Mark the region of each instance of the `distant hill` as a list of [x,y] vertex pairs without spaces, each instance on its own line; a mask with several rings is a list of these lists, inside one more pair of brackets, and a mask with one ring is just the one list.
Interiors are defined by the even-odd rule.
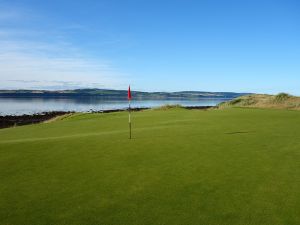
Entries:
[[[78,89],[74,90],[49,91],[45,90],[0,90],[0,97],[12,97],[16,98],[37,97],[68,97],[72,98],[85,97],[100,97],[112,99],[126,99],[127,95],[127,90],[120,90],[98,89]],[[248,94],[246,93],[222,92],[210,92],[192,91],[170,92],[150,92],[132,91],[132,95],[134,99],[186,99],[209,98],[218,98],[231,99],[237,97]]]
[[281,93],[277,95],[269,95],[257,94],[242,96],[236,98],[230,101],[219,104],[220,109],[221,108],[236,107],[242,107],[263,108],[270,108],[287,109],[300,110],[300,97],[292,96],[288,94],[284,93]]

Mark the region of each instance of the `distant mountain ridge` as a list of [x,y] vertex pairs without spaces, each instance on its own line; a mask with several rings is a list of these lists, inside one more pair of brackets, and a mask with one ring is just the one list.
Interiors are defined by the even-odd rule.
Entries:
[[[127,95],[127,90],[98,89],[76,89],[74,90],[60,90],[56,91],[42,90],[0,90],[0,97],[28,98],[41,97],[47,98],[48,97],[68,97],[72,98],[87,97],[99,97],[113,99],[126,99]],[[249,93],[222,92],[215,92],[193,91],[165,92],[152,92],[132,91],[132,95],[133,99],[187,99],[210,98],[219,98],[230,99],[249,94]]]

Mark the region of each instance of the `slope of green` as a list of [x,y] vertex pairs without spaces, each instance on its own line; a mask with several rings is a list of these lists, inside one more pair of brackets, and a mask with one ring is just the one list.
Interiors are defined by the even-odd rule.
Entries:
[[166,224],[205,224],[218,225],[273,224],[300,224],[300,112],[281,110],[239,109],[213,110],[206,111],[178,109],[152,110],[133,113],[133,140],[128,140],[127,117],[126,112],[106,114],[78,114],[63,120],[47,123],[0,130],[0,224],[16,225],[21,224],[81,224],[129,225]]

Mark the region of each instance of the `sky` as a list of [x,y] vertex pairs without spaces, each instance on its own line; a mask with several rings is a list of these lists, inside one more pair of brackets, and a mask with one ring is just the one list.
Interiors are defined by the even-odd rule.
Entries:
[[53,0],[49,1],[33,0],[0,0],[0,89],[43,89],[52,90],[84,88],[126,89],[130,83],[133,90],[148,91],[225,91],[275,94],[281,92],[300,95],[300,1],[296,0],[96,0]]

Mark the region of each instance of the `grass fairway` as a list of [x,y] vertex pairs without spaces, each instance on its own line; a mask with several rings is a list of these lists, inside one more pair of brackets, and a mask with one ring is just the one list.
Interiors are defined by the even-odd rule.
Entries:
[[176,109],[158,111],[152,110],[133,113],[133,140],[128,139],[127,112],[104,114],[80,114],[55,122],[0,130],[0,224],[10,225],[25,224],[35,225],[74,224],[136,225],[159,224],[171,225],[175,224],[236,225],[258,224],[271,225],[282,224],[293,225],[300,224],[300,111],[248,109],[234,109],[204,111]]

